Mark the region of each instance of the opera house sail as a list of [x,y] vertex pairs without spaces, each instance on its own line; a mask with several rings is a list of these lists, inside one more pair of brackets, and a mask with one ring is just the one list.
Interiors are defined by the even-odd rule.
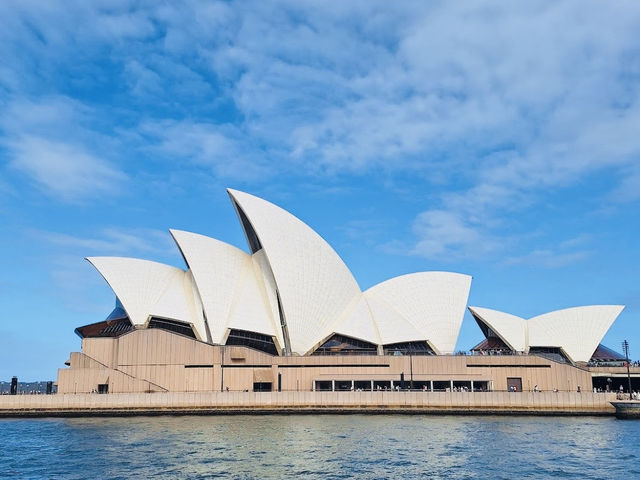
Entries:
[[617,305],[591,305],[558,310],[534,317],[528,320],[499,311],[477,307],[469,307],[469,310],[488,339],[499,339],[500,347],[509,351],[525,353],[537,352],[551,354],[564,361],[586,363],[590,361],[604,335],[625,307]]
[[[309,226],[284,209],[246,192],[227,190],[247,240],[248,252],[202,234],[170,229],[170,233],[185,262],[184,269],[147,260],[117,257],[88,257],[116,296],[116,308],[105,320],[75,329],[82,340],[82,352],[72,353],[68,368],[59,370],[58,387],[60,392],[205,391],[209,390],[368,389],[417,387],[430,390],[462,387],[483,390],[506,388],[505,380],[496,374],[495,360],[477,363],[475,356],[453,356],[465,312],[472,278],[456,272],[417,272],[393,278],[362,291],[348,267],[330,245]],[[564,361],[552,363],[548,372],[538,369],[534,380],[543,385],[577,362],[587,362],[622,307],[598,306],[564,310],[526,320],[497,311],[473,307],[469,309],[487,339],[473,353],[501,350],[522,355],[527,362],[549,361],[556,352]]]

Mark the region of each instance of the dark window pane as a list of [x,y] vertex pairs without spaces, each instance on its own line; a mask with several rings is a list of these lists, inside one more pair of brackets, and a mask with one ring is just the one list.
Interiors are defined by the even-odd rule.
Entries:
[[270,336],[254,332],[236,329],[232,329],[230,332],[225,345],[244,346],[264,352],[271,355],[277,356],[278,352],[272,337]]
[[433,355],[435,354],[426,341],[415,341],[413,342],[406,342],[384,345],[383,349],[385,355]]
[[195,334],[191,326],[183,322],[175,320],[152,317],[149,323],[148,328],[157,328],[169,331],[186,336],[192,338],[196,338]]
[[312,355],[343,355],[347,354],[351,355],[355,354],[370,355],[377,355],[377,346],[368,342],[341,335],[335,334],[328,339],[328,340],[312,353]]

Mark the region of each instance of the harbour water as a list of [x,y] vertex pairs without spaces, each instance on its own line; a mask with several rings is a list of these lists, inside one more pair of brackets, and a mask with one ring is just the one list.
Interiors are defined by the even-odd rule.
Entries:
[[0,419],[0,477],[26,479],[118,479],[141,478],[192,479],[222,478],[255,479],[305,478],[322,479],[360,478],[369,479],[392,478],[492,479],[541,478],[596,479],[640,478],[640,421],[623,421],[608,417],[436,416],[420,415],[278,415],[238,416],[178,416],[103,418]]

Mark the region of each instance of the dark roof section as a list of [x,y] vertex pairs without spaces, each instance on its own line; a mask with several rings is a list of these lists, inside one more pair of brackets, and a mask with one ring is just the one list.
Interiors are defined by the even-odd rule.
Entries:
[[592,356],[590,361],[626,361],[625,357],[621,354],[601,344],[599,344]]
[[499,337],[490,336],[469,350],[474,351],[497,350],[506,350],[511,351],[511,348],[504,343]]
[[185,322],[180,321],[176,320],[157,317],[151,317],[148,324],[148,328],[157,328],[165,330],[185,336],[191,338],[195,339],[197,338],[195,334],[191,325]]
[[79,327],[75,329],[75,333],[81,338],[100,337],[116,337],[135,329],[127,317],[110,320],[106,320],[99,322]]
[[343,335],[338,334],[334,334],[312,353],[312,355],[338,355],[349,354],[354,355],[358,354],[371,355],[377,355],[377,346],[371,343]]

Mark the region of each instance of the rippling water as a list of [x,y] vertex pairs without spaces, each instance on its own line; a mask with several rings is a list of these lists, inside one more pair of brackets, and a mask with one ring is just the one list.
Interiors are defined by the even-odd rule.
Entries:
[[622,421],[611,418],[583,417],[497,417],[366,415],[273,415],[269,416],[210,416],[0,420],[0,477],[27,479],[57,478],[72,479],[103,478],[117,479],[134,478],[278,478],[298,476],[305,478],[389,478],[506,479],[559,477],[581,479],[640,478],[640,421]]

